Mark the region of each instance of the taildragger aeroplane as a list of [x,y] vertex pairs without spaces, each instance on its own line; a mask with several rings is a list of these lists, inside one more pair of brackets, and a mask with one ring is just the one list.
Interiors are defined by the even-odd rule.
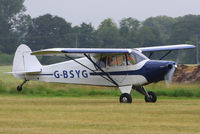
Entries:
[[[144,95],[145,101],[148,102],[156,102],[157,98],[156,94],[151,91],[147,92],[144,87],[146,85],[151,83],[160,81],[165,80],[168,82],[171,80],[176,67],[176,63],[172,61],[163,61],[162,59],[167,55],[173,50],[178,50],[194,48],[196,46],[187,44],[173,45],[164,46],[148,47],[137,48],[129,49],[109,49],[87,48],[58,48],[46,49],[32,52],[30,48],[22,43],[17,49],[14,57],[12,74],[17,78],[24,80],[17,88],[18,92],[22,90],[22,86],[28,81],[31,80],[49,82],[65,83],[76,84],[93,85],[106,86],[118,87],[122,93],[119,99],[120,103],[132,103],[132,94],[135,90]],[[54,64],[42,66],[36,57],[37,55],[48,56],[62,56],[66,57],[71,60]],[[149,60],[152,54],[158,51],[166,51],[166,54],[161,57],[160,60]],[[142,52],[151,52],[148,58]]]

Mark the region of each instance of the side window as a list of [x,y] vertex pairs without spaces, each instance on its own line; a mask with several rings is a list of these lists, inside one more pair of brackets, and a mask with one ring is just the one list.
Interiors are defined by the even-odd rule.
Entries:
[[135,58],[129,54],[126,54],[127,64],[128,65],[132,65],[136,64]]
[[121,66],[126,65],[126,62],[125,55],[120,55],[116,56],[108,56],[108,60],[107,65],[111,67],[112,66]]
[[99,67],[104,68],[106,67],[106,57],[101,57],[96,63]]

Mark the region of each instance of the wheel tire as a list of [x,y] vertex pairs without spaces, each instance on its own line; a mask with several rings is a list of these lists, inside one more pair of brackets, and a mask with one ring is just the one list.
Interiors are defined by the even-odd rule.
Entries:
[[132,103],[132,99],[131,95],[127,93],[122,93],[124,94],[121,94],[119,99],[120,103]]
[[22,87],[21,86],[17,86],[17,91],[20,92],[22,91]]
[[145,102],[148,102],[146,103],[150,102],[155,103],[157,100],[157,96],[154,92],[150,91],[148,92],[149,96],[150,97],[146,96],[145,97]]

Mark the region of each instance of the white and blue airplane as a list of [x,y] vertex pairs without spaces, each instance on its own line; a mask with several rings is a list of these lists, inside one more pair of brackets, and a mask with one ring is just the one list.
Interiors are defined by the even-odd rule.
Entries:
[[[137,48],[129,49],[108,49],[86,48],[58,48],[46,49],[32,52],[30,48],[22,43],[17,49],[14,57],[12,74],[17,78],[24,80],[22,84],[17,87],[18,92],[22,90],[22,86],[28,81],[31,80],[49,82],[66,83],[75,84],[92,85],[107,86],[118,87],[122,93],[119,99],[120,103],[132,103],[132,94],[134,90],[135,90],[144,95],[146,102],[156,102],[157,98],[156,94],[151,91],[147,92],[144,87],[146,85],[151,83],[160,81],[165,80],[168,82],[171,80],[176,67],[175,62],[171,61],[165,61],[161,60],[173,50],[178,50],[195,48],[195,46],[187,44],[173,45],[164,46],[148,47]],[[62,56],[66,57],[71,60],[54,64],[42,66],[36,57],[37,55],[48,56]],[[157,51],[166,51],[166,54],[161,57],[160,60],[150,60],[151,55]],[[142,52],[150,52],[149,58],[142,54]]]

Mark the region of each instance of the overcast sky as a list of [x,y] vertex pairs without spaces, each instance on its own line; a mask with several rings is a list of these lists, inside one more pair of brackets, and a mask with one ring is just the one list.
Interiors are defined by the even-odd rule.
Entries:
[[25,0],[25,5],[27,9],[27,13],[33,17],[37,17],[44,14],[48,13],[59,16],[63,18],[67,21],[72,23],[73,26],[81,24],[83,22],[89,23],[91,22],[93,26],[97,27],[103,20],[109,17],[113,19],[117,23],[123,18],[128,17],[132,17],[137,19],[141,21],[149,17],[154,16],[165,15],[173,17],[182,16],[188,14],[196,14],[194,15],[200,14],[200,0]]

